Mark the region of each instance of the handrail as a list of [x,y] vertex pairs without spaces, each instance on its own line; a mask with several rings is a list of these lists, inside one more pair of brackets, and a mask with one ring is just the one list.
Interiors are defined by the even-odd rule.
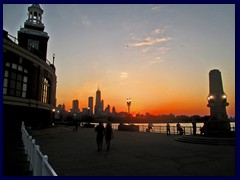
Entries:
[[[166,126],[162,125],[153,125],[151,130],[149,132],[148,129],[148,125],[139,125],[138,123],[139,128],[139,132],[148,132],[159,133],[163,134],[167,132],[166,130]],[[187,135],[193,135],[193,127],[191,126],[182,126],[184,134]],[[177,132],[177,127],[175,126],[170,126],[170,130],[171,134],[179,134],[178,130]],[[200,128],[202,127],[196,127],[196,134],[201,134]],[[118,125],[113,125],[113,129],[118,130]],[[235,131],[235,127],[231,127],[231,131]]]
[[21,133],[22,131],[22,138],[24,146],[25,154],[27,154],[27,159],[30,163],[30,171],[33,171],[33,176],[58,176],[51,166],[48,162],[48,157],[47,155],[43,155],[41,151],[40,150],[40,146],[38,145],[36,145],[36,143],[35,139],[32,139],[32,136],[30,136],[25,128],[24,122],[22,122]]

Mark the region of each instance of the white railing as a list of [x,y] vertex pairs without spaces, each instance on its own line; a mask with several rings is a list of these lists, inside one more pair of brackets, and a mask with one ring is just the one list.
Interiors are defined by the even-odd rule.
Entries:
[[28,161],[30,162],[30,168],[29,170],[33,171],[33,176],[58,176],[48,162],[48,157],[47,155],[43,155],[40,150],[40,146],[38,145],[36,145],[36,143],[35,139],[32,139],[32,136],[30,136],[25,128],[24,122],[22,122],[22,126],[21,128],[23,144],[24,144],[25,154],[27,154]]

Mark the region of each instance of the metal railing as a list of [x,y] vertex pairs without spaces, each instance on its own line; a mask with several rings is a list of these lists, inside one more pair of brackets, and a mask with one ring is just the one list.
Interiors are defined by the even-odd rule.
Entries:
[[24,122],[22,122],[21,130],[22,134],[22,138],[24,146],[25,154],[27,154],[27,159],[30,163],[30,171],[33,171],[33,176],[58,176],[48,162],[48,157],[47,155],[43,155],[40,150],[40,146],[38,145],[36,145],[36,141],[30,136],[25,128]]
[[[138,123],[139,128],[139,132],[148,132],[157,133],[166,134],[167,130],[166,132],[166,126],[164,125],[156,125],[152,126],[152,128],[149,132],[148,129],[148,125],[139,125]],[[186,135],[193,135],[193,127],[191,126],[182,126],[183,130],[183,133]],[[180,134],[180,132],[178,131],[176,126],[170,126],[170,130],[171,134]],[[197,126],[196,129],[196,134],[201,134],[201,127]],[[118,130],[118,124],[113,124],[113,129]],[[235,131],[235,127],[231,127],[231,131]]]

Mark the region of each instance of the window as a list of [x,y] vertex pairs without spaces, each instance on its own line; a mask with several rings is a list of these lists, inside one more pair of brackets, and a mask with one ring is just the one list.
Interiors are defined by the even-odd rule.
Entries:
[[50,87],[49,81],[45,78],[43,79],[42,90],[42,96],[41,101],[44,103],[49,103]]
[[28,49],[30,52],[33,48],[34,49],[38,50],[39,48],[39,41],[29,39],[28,42]]
[[15,63],[11,63],[7,62],[5,65],[4,79],[3,84],[3,94],[6,95],[14,96],[24,98],[26,98],[27,92],[28,75],[27,73],[28,71],[20,65],[19,65]]

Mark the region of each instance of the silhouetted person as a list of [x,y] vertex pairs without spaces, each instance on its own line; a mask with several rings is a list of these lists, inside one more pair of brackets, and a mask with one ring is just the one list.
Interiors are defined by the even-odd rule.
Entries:
[[96,126],[95,131],[96,132],[97,132],[96,140],[98,148],[98,151],[101,151],[102,148],[103,138],[105,134],[105,129],[102,123],[103,122],[99,122],[99,125]]
[[170,135],[170,124],[168,122],[166,126],[167,134],[169,137]]
[[148,126],[148,132],[152,132],[151,131],[153,127],[153,124],[151,123],[149,123]]
[[192,122],[193,130],[193,135],[196,135],[196,122],[194,122],[196,121]]
[[80,122],[74,121],[75,129],[75,131],[78,131],[79,123]]
[[113,138],[113,131],[112,127],[111,122],[107,122],[107,124],[105,130],[105,138],[107,146],[107,151],[109,151],[111,139]]
[[180,129],[181,127],[180,123],[177,123],[176,128],[177,126],[177,134],[180,134]]

